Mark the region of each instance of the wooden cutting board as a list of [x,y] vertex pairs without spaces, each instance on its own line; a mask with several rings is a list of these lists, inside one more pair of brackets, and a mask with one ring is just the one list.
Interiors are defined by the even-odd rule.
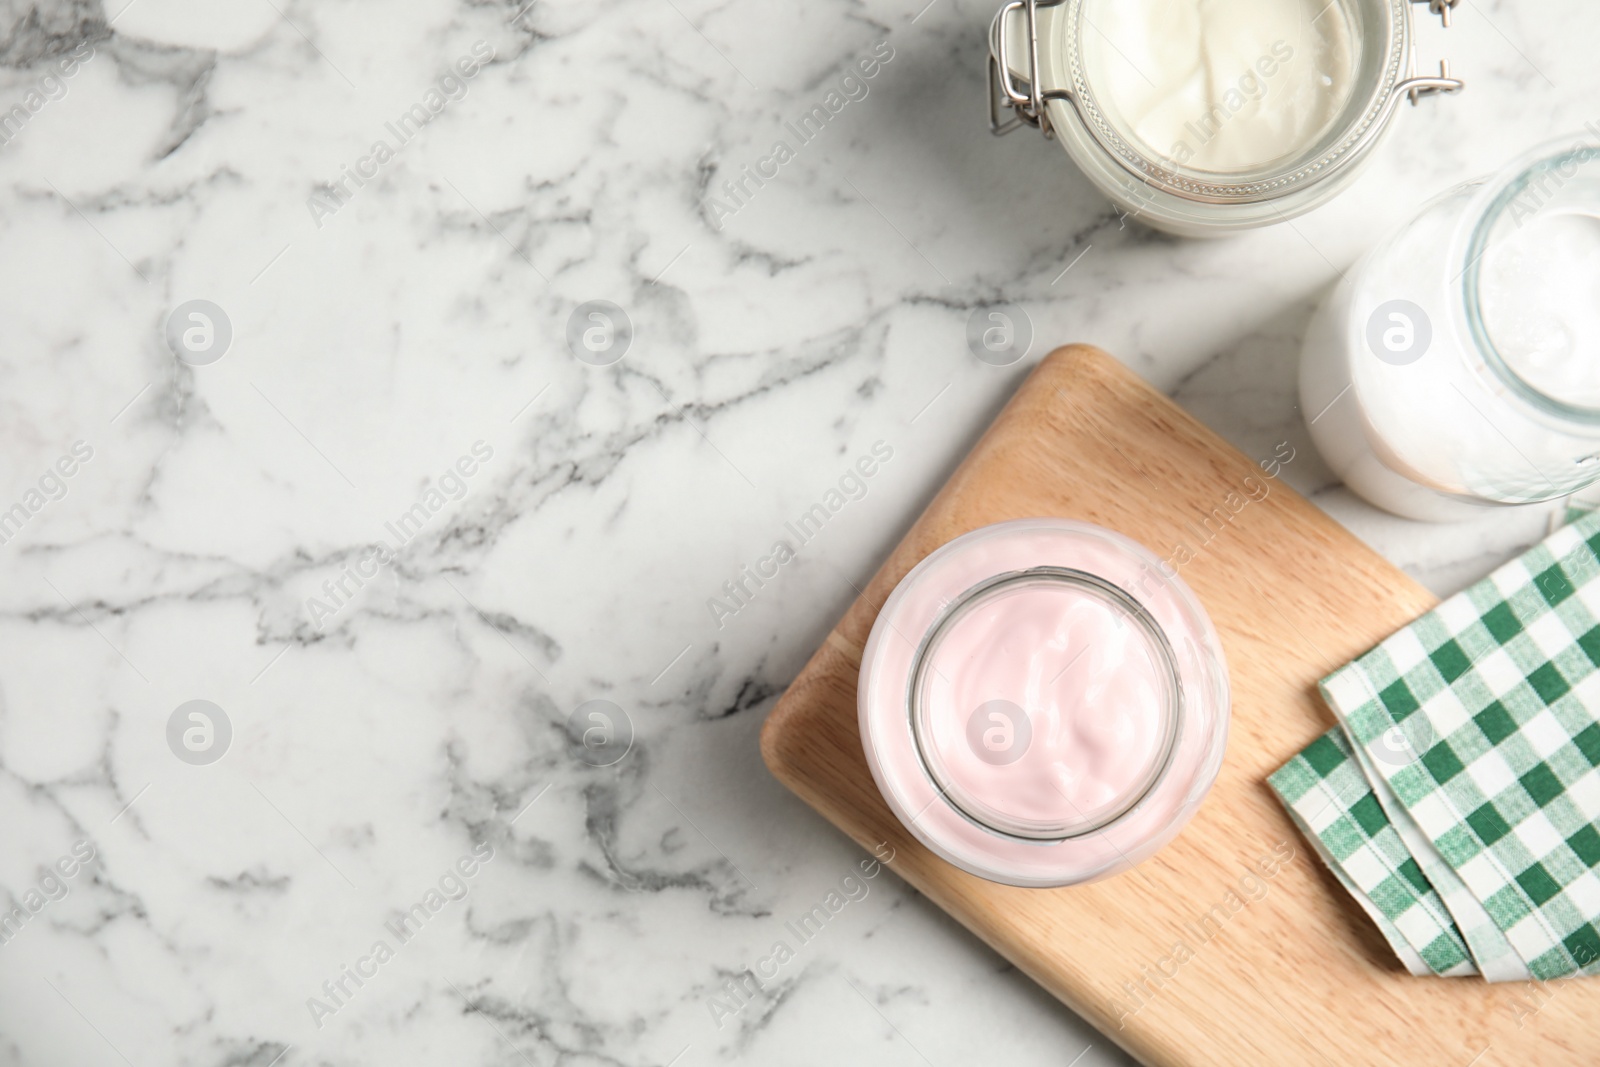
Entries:
[[[1403,971],[1372,924],[1313,856],[1265,784],[1265,777],[1334,721],[1316,694],[1315,682],[1435,605],[1435,598],[1278,480],[1224,523],[1201,523],[1262,469],[1098,349],[1072,345],[1042,362],[902,541],[772,711],[761,736],[764,759],[779,779],[864,847],[892,846],[892,869],[1143,1063],[1154,1065],[1393,1065],[1589,1067],[1600,1061],[1600,980],[1491,987],[1477,979],[1413,978]],[[1167,558],[1184,546],[1196,554],[1180,571],[1203,602],[1221,635],[1233,684],[1232,728],[1225,764],[1213,792],[1180,838],[1132,871],[1096,884],[1057,890],[1018,889],[982,881],[934,857],[903,829],[882,801],[865,763],[857,728],[856,688],[860,654],[880,606],[902,576],[938,546],[981,525],[1034,515],[1083,519],[1125,533]]]

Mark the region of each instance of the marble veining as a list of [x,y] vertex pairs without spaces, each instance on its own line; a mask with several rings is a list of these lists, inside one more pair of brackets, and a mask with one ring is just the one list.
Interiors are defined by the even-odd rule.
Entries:
[[[1027,370],[1054,342],[1089,340],[1116,354],[1252,455],[1296,448],[1284,478],[1437,592],[1459,589],[1542,534],[1550,508],[1433,529],[1382,516],[1349,496],[1313,455],[1294,401],[1294,360],[1310,309],[1342,268],[1427,196],[1594,116],[1593,7],[1464,0],[1449,35],[1424,34],[1424,62],[1448,53],[1468,92],[1406,111],[1373,167],[1338,201],[1296,222],[1214,244],[1166,239],[1123,218],[1036,135],[991,139],[983,122],[984,33],[993,5],[965,0],[607,0],[599,1],[7,0],[0,4],[0,211],[0,513],[23,507],[0,550],[0,908],[24,910],[0,944],[0,1064],[298,1064],[1127,1063],[1111,1044],[983,947],[769,778],[755,745],[765,711]],[[978,362],[965,344],[969,314],[1000,301],[1023,308],[1035,334],[1029,357],[1007,368]],[[834,491],[849,499],[784,560],[763,564],[795,518]],[[893,454],[858,490],[840,477],[879,442]],[[841,903],[817,932],[793,924],[830,895]],[[574,316],[594,300],[626,315]]]

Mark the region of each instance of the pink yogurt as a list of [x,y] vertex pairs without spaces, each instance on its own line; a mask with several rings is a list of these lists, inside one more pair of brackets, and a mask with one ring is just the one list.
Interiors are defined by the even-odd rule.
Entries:
[[901,821],[933,851],[976,875],[1025,887],[1065,885],[1102,878],[1147,857],[1179,831],[1213,783],[1225,748],[1229,703],[1226,669],[1214,629],[1191,591],[1149,551],[1110,530],[1063,520],[1033,518],[984,527],[944,545],[910,572],[884,605],[865,650],[858,692],[863,744],[878,786]]

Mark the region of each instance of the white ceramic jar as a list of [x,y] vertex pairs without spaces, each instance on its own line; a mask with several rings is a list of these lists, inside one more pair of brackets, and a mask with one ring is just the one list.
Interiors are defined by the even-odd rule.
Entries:
[[[1057,139],[1094,184],[1127,213],[1156,228],[1186,236],[1208,236],[1276,222],[1313,209],[1352,181],[1388,128],[1402,99],[1463,88],[1442,62],[1439,76],[1418,76],[1410,4],[1421,0],[1009,0],[996,16],[990,31],[990,121],[996,134],[1030,124]],[[1431,8],[1448,23],[1453,0],[1431,0]]]

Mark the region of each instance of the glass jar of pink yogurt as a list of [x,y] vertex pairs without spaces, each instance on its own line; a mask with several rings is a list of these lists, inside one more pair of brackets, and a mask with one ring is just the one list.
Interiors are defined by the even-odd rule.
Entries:
[[900,582],[880,612],[864,652],[857,694],[864,750],[878,787],[896,816],[922,843],[946,860],[980,877],[1022,887],[1051,887],[1089,882],[1119,872],[1148,857],[1178,833],[1208,792],[1221,766],[1228,730],[1230,699],[1226,667],[1217,634],[1197,598],[1172,568],[1131,539],[1094,525],[1058,519],[1022,519],[979,528],[930,554]]

